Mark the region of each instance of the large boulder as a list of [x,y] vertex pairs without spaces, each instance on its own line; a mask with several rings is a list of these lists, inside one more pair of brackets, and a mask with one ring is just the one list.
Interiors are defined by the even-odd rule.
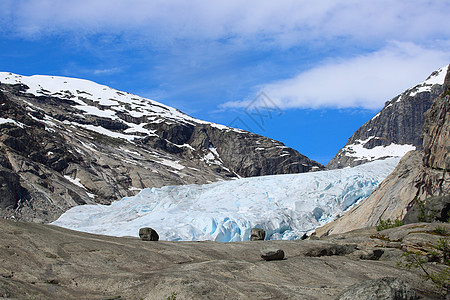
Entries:
[[140,228],[139,233],[140,238],[144,241],[157,241],[159,240],[159,236],[157,232],[153,229],[149,227],[143,227],[145,228]]
[[251,231],[251,235],[250,240],[253,241],[261,240],[265,240],[265,231],[263,229],[257,228],[252,228]]
[[276,260],[280,260],[284,259],[285,255],[284,251],[282,249],[276,248],[266,248],[261,251],[261,258],[262,258],[267,261]]

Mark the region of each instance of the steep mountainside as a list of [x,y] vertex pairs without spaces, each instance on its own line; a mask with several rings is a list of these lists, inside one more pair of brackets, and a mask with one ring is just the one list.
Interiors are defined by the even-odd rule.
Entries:
[[44,76],[22,76],[9,73],[0,73],[0,214],[4,217],[39,222],[53,221],[62,213],[72,206],[89,203],[110,203],[123,197],[134,195],[142,188],[195,183],[206,183],[230,178],[306,172],[324,167],[279,142],[244,131],[192,118],[175,109],[157,102],[119,91],[89,81],[71,78]]
[[404,219],[406,213],[421,200],[425,206],[432,196],[444,196],[450,194],[450,113],[450,67],[446,72],[445,81],[443,87],[443,93],[435,99],[431,107],[425,114],[425,120],[423,132],[423,151],[413,151],[404,156],[392,174],[388,176],[372,194],[364,201],[350,210],[342,217],[317,230],[318,235],[346,232],[353,229],[376,225],[379,219],[385,220],[389,218],[393,219],[397,218]]
[[408,151],[422,148],[422,142],[421,135],[424,122],[423,115],[430,107],[434,99],[441,94],[447,66],[434,72],[423,82],[409,89],[387,102],[382,110],[355,132],[349,139],[346,144],[327,165],[327,168],[331,169],[357,165],[370,161],[386,157],[402,156]]

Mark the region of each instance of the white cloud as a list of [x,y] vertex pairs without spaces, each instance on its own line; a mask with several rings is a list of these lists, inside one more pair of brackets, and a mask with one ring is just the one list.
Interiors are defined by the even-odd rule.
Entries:
[[1,23],[3,29],[27,36],[65,32],[102,33],[122,33],[132,31],[137,34],[149,36],[153,39],[172,39],[177,38],[200,39],[217,39],[230,38],[261,39],[289,46],[318,39],[347,38],[362,40],[378,39],[407,40],[420,40],[450,35],[450,28],[447,24],[450,1],[396,0],[362,1],[358,0],[324,0],[312,2],[305,0],[258,0],[240,1],[236,0],[220,1],[195,0],[189,1],[161,0],[35,0],[3,0],[0,13]]
[[[424,48],[411,43],[398,43],[391,44],[383,49],[373,53],[345,60],[341,59],[330,61],[302,73],[293,78],[272,83],[262,86],[260,90],[265,92],[276,106],[283,108],[342,108],[357,107],[371,109],[378,109],[383,106],[384,102],[392,98],[404,90],[424,81],[431,72],[450,63],[450,53],[443,51]],[[249,101],[226,102],[222,107],[244,107],[248,105]]]
[[[171,52],[175,49],[182,49],[180,65],[185,66],[188,49],[200,65],[210,66],[208,59],[215,61],[223,58],[216,54],[222,49],[223,57],[249,53],[254,49],[266,49],[271,47],[317,49],[323,51],[313,60],[318,61],[325,57],[354,55],[353,58],[329,60],[293,78],[265,85],[262,89],[282,107],[354,107],[377,108],[397,93],[424,79],[430,71],[449,62],[450,27],[447,23],[450,1],[408,0],[382,0],[372,1],[350,0],[323,0],[319,1],[297,0],[256,0],[240,1],[236,0],[218,1],[196,0],[186,1],[172,0],[1,0],[0,5],[0,32],[9,37],[15,35],[28,38],[44,38],[50,35],[66,34],[71,38],[78,35],[89,40],[91,34],[97,42],[98,34],[113,38],[105,42],[106,46],[124,48],[135,43],[145,43],[162,52]],[[447,46],[439,50],[430,49],[438,40]],[[223,106],[240,106],[246,102],[230,102]],[[184,81],[192,74],[178,72]],[[367,53],[370,48],[372,53],[357,56],[353,53]],[[208,49],[202,53],[194,50],[198,48]],[[285,68],[305,68],[291,65]]]

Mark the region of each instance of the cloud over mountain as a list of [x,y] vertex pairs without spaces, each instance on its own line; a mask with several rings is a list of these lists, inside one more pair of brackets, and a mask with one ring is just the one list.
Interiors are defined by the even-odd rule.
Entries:
[[[273,104],[283,109],[296,108],[321,108],[325,107],[340,108],[356,107],[370,109],[378,109],[383,106],[385,101],[410,86],[412,82],[418,82],[429,74],[429,64],[440,66],[446,65],[450,58],[447,52],[437,49],[426,48],[412,43],[403,43],[395,42],[378,51],[348,59],[329,60],[292,78],[263,85],[260,89],[269,96]],[[223,107],[245,107],[249,105],[250,101],[227,102]]]

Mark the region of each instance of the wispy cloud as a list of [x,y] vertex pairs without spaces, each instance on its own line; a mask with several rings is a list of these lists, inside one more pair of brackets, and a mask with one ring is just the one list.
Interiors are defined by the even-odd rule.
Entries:
[[[437,68],[447,65],[450,61],[450,53],[441,50],[429,49],[410,43],[400,43],[396,42],[378,51],[368,54],[349,59],[342,59],[330,60],[316,67],[302,73],[292,78],[263,85],[260,89],[265,92],[278,107],[285,108],[342,108],[357,107],[371,109],[378,109],[383,106],[384,102],[416,83],[423,81],[433,71],[430,66]],[[248,105],[248,101],[236,101],[223,104],[223,108],[238,107],[244,107]]]
[[99,69],[94,70],[91,72],[95,75],[108,74],[112,74],[120,72],[121,70],[120,68],[114,67],[116,68]]

